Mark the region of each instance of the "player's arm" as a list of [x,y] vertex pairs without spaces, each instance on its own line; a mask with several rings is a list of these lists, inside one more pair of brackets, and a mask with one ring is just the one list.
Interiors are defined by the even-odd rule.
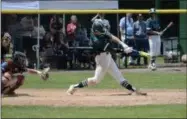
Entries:
[[142,56],[147,57],[150,55],[148,53],[140,51],[135,50],[131,47],[130,47],[123,42],[118,38],[115,36],[111,34],[111,40],[116,43],[121,45],[123,48],[125,53],[131,56]]
[[98,14],[92,18],[91,21],[91,22],[95,22],[93,21],[99,17],[99,14]]
[[35,74],[39,75],[43,80],[47,80],[49,76],[48,71],[49,73],[50,68],[46,68],[42,71],[37,70],[28,68],[26,68],[26,70],[28,73]]
[[111,41],[121,45],[126,53],[130,53],[134,50],[119,39],[119,38],[109,32],[108,31],[107,29],[105,33],[109,38],[110,41],[111,39]]
[[127,45],[118,38],[115,36],[111,34],[111,40],[116,43],[121,45],[126,53],[128,53],[132,52],[133,49]]
[[160,35],[160,32],[152,30],[149,28],[147,28],[147,34],[150,35]]
[[41,75],[42,72],[38,70],[27,68],[26,67],[26,72],[33,74],[36,74]]

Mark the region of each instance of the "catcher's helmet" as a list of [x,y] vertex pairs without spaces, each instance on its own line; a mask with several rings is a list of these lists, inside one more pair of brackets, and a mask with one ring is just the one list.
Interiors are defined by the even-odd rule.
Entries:
[[151,8],[149,12],[151,14],[155,14],[156,13],[156,9],[155,8]]
[[24,53],[16,51],[13,55],[13,62],[17,65],[21,67],[26,67],[26,59],[27,61],[26,56]]
[[101,34],[106,32],[106,29],[104,25],[102,20],[101,19],[97,19],[93,22],[92,29],[93,32],[97,32],[101,33]]

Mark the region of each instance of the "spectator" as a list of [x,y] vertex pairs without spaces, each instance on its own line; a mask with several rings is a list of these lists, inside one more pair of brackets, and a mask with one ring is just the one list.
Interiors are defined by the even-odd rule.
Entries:
[[31,40],[33,40],[31,36],[32,36],[33,28],[34,30],[34,25],[33,20],[31,16],[28,15],[24,17],[21,19],[20,25],[21,23],[22,32],[21,36],[22,36],[23,43],[23,47],[24,51],[28,57],[28,59],[30,58],[29,55],[32,51],[32,45],[31,45],[33,41]]
[[51,40],[54,40],[55,43],[60,43],[60,42],[63,38],[63,34],[62,36],[63,32],[63,23],[62,18],[59,17],[59,15],[55,15],[51,18],[50,23],[50,28],[51,36],[52,34]]
[[[77,33],[78,27],[80,28],[79,24],[78,24],[76,15],[72,15],[70,21],[71,22],[67,25],[67,29],[66,29],[68,41],[70,47],[74,47],[79,45],[78,44],[76,40],[77,40]],[[76,64],[77,59],[76,55],[77,57],[77,51],[72,51],[74,52],[69,52],[68,57],[71,70],[73,67],[73,61],[74,60],[74,64],[75,62]],[[75,56],[74,59],[73,56]]]
[[23,47],[21,33],[21,25],[18,19],[16,14],[12,15],[11,15],[9,19],[11,19],[8,21],[10,21],[8,25],[7,26],[7,30],[9,34],[10,32],[12,42],[13,44],[13,52],[16,51],[24,52],[23,51]]
[[[133,27],[134,31],[134,35],[136,43],[136,46],[137,50],[145,51],[146,53],[148,50],[148,46],[149,48],[148,43],[148,39],[146,33],[147,35],[146,30],[146,23],[143,19],[143,18],[142,14],[138,14],[137,19],[137,20],[134,24],[134,29]],[[144,58],[144,65],[147,65],[148,64],[148,60],[145,56]],[[140,65],[140,56],[137,60],[137,65]]]
[[64,33],[63,32],[63,25],[62,18],[59,17],[59,15],[53,15],[53,16],[50,20],[50,32],[46,33],[45,37],[44,38],[44,46],[42,54],[42,63],[45,64],[51,64],[52,67],[55,66],[55,68],[66,68],[67,57],[65,57],[66,55],[68,45],[67,44]]
[[[38,34],[39,35],[40,45],[41,48],[43,45],[43,39],[45,34],[45,30],[43,26],[42,25],[38,26],[38,18],[36,18],[38,17],[34,18],[33,23],[34,27],[31,36],[32,34],[32,41],[30,45],[33,47],[35,45],[37,45],[38,38]],[[36,61],[36,52],[33,50],[32,50],[29,52],[30,54],[29,53],[30,59],[29,58],[31,64],[32,61],[32,63],[36,63],[37,59]],[[38,33],[39,30],[39,34]]]
[[1,61],[4,61],[5,59],[5,55],[9,53],[12,53],[12,46],[11,37],[9,33],[5,32],[6,33],[1,33]]
[[67,26],[67,35],[69,42],[69,46],[73,46],[74,41],[75,43],[76,36],[76,32],[78,25],[77,21],[77,17],[74,15],[71,16],[71,21],[70,22]]
[[[43,46],[44,42],[43,44],[44,41],[43,40],[46,33],[45,29],[44,29],[43,25],[40,24],[40,26],[38,26],[38,19],[37,16],[34,20],[34,28],[32,34],[33,39],[35,44],[37,44],[38,34],[39,36],[40,43],[40,47],[44,47]],[[38,33],[39,30],[39,34]]]
[[38,20],[37,16],[34,20],[34,28],[32,33],[32,37],[36,39],[38,38],[38,29],[39,31],[39,39],[43,39],[43,37],[44,37],[46,32],[43,26],[43,25],[40,24],[39,28],[38,25]]
[[87,32],[86,28],[84,28],[80,23],[78,29],[77,27],[76,38],[77,43],[78,41],[79,46],[89,46],[89,40],[87,36]]
[[[134,20],[133,22],[132,14],[128,13],[125,15],[127,16],[120,19],[120,24],[119,24],[121,36],[121,40],[127,44],[129,46],[135,48],[135,44],[133,30],[133,26]],[[129,57],[129,65],[134,65],[134,59],[133,57]],[[125,61],[125,57],[123,55],[123,61]]]

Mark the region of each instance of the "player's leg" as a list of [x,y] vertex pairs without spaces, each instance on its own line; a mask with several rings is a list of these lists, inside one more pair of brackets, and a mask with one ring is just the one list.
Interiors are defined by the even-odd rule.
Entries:
[[161,40],[160,36],[158,36],[156,42],[156,56],[159,56],[160,54],[161,44]]
[[24,76],[20,74],[21,75],[18,75],[14,77],[12,77],[12,79],[7,82],[6,83],[3,88],[2,91],[3,94],[11,95],[15,95],[15,92],[14,91],[20,87],[22,84],[23,86],[24,80]]
[[154,49],[155,49],[154,53],[154,57],[152,57],[152,70],[156,70],[157,69],[156,62],[157,55],[158,57],[160,54],[161,43],[160,36],[155,36],[154,41],[154,45],[155,45]]
[[11,90],[7,93],[11,94],[14,94],[14,91],[24,84],[25,78],[22,74],[15,76],[16,80],[16,83],[15,84],[11,86]]
[[1,83],[1,91],[3,95],[3,91],[5,88],[6,86],[7,88],[8,82],[12,80],[12,75],[8,72],[4,72],[6,73],[2,74]]
[[128,82],[127,79],[124,78],[122,74],[119,70],[116,64],[112,58],[111,57],[111,61],[110,64],[108,68],[108,73],[121,84],[121,86],[127,89],[131,92],[130,95],[133,91],[134,92],[139,95],[146,95],[146,93],[143,93],[139,91]]
[[110,62],[108,57],[107,54],[104,53],[104,54],[97,55],[95,59],[96,63],[95,75],[92,77],[82,81],[80,83],[73,85],[71,85],[67,92],[70,96],[71,95],[75,92],[77,88],[83,88],[88,86],[95,85],[100,82],[100,81],[104,76],[108,68],[109,64],[109,62]]
[[150,55],[151,56],[149,68],[153,70],[157,69],[156,68],[155,64],[156,56],[156,36],[150,36],[149,39]]

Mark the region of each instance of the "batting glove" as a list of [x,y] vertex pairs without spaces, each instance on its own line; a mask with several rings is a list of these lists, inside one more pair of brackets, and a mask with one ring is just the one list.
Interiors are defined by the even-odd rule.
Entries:
[[124,49],[124,52],[128,54],[132,52],[133,50],[133,48],[132,47],[128,47]]

